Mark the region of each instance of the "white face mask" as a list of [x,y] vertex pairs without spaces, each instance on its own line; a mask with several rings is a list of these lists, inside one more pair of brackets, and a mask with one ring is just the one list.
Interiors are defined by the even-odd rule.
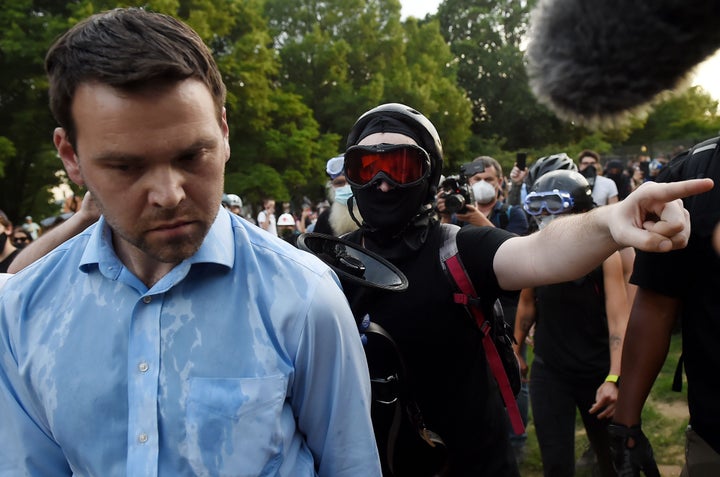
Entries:
[[349,184],[345,184],[347,185],[334,189],[334,201],[344,205],[347,204],[347,201],[352,194],[351,186]]
[[497,194],[496,189],[489,182],[482,180],[477,182],[472,185],[473,194],[477,203],[482,205],[487,204],[491,202],[496,198]]

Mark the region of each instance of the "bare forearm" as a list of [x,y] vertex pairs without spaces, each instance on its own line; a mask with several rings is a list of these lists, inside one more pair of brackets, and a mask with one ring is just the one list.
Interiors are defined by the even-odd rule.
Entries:
[[[495,255],[493,266],[498,282],[503,289],[512,290],[572,280],[585,275],[598,265],[614,251],[626,246],[631,246],[649,252],[665,252],[686,247],[690,234],[690,224],[689,215],[677,198],[709,191],[714,183],[707,178],[669,183],[659,183],[649,182],[640,187],[624,200],[617,203],[597,208],[586,213],[558,218],[538,233],[509,239],[500,246]],[[558,251],[562,252],[563,260],[558,260]]]
[[23,249],[10,265],[8,269],[8,273],[16,273],[40,258],[68,239],[76,235],[95,222],[98,218],[88,215],[76,213],[65,221],[53,228],[47,231],[36,240]]
[[623,271],[622,259],[620,253],[616,251],[603,264],[603,271],[605,295],[605,306],[608,325],[609,341],[610,363],[609,374],[619,375],[621,371],[622,350],[630,312],[625,286],[625,279]]
[[516,343],[516,347],[518,352],[521,350],[529,333],[531,328],[535,321],[535,316],[536,312],[534,304],[534,291],[531,289],[526,289],[521,292],[516,313],[514,331],[514,336]]
[[531,235],[511,238],[501,245],[495,257],[494,267],[501,287],[505,289],[517,289],[573,280],[585,275],[591,271],[618,248],[610,233],[601,207],[590,212],[559,217],[542,230]]

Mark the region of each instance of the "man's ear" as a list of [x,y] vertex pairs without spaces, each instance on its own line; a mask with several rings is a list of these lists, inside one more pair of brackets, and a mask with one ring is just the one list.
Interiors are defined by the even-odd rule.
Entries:
[[73,147],[69,140],[65,131],[63,128],[58,127],[54,130],[53,139],[54,144],[62,161],[69,178],[80,187],[85,185],[81,174],[78,159]]

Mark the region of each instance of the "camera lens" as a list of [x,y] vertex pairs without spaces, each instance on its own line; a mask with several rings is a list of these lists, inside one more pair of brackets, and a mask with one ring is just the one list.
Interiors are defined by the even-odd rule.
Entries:
[[460,194],[450,194],[445,197],[445,207],[449,212],[454,213],[461,211],[465,208],[465,198]]

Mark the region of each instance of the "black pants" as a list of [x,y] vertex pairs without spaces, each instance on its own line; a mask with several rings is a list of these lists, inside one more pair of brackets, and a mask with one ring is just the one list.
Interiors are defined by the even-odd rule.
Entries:
[[614,477],[609,451],[609,441],[607,433],[608,419],[599,420],[588,412],[594,402],[597,389],[603,382],[605,373],[594,376],[568,377],[549,368],[537,355],[533,361],[530,377],[530,401],[533,413],[533,418],[542,458],[544,475],[555,477],[573,476],[575,469],[575,455],[574,450],[576,411],[579,409],[590,444],[597,455],[601,476]]

